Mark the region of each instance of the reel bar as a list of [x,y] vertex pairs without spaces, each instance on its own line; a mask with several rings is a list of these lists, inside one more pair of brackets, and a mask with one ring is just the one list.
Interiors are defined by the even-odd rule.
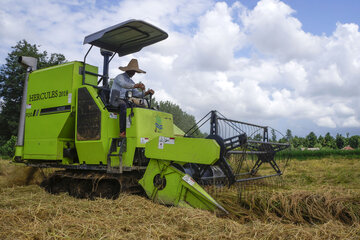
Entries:
[[275,153],[283,150],[289,147],[287,146],[280,146],[276,145],[274,146],[270,144],[263,144],[263,143],[259,145],[247,145],[247,148],[250,150],[256,151],[260,150],[264,151],[264,150],[269,154],[275,154]]
[[245,133],[246,135],[246,132],[230,120],[227,120],[222,118],[218,119],[220,118],[217,119],[219,123],[219,120],[221,120],[226,124],[232,128],[232,129],[238,133]]
[[246,134],[247,139],[251,139],[255,137],[256,140],[261,140],[265,142],[269,141],[268,140],[268,129],[267,127],[263,127],[253,124],[249,124],[238,121],[226,119],[227,118],[216,118],[213,128],[218,130],[216,131],[218,132],[211,132],[211,134],[213,134],[218,135],[224,139],[226,139],[242,134]]
[[238,176],[251,175],[252,175],[251,172],[247,172],[243,173],[235,174],[236,178]]
[[245,144],[246,144],[247,138],[246,134],[245,133],[225,139],[224,140],[225,147],[228,151],[239,147]]
[[255,155],[262,154],[268,154],[268,152],[264,151],[248,151],[245,150],[241,151],[229,151],[228,154],[242,154],[240,155],[245,154]]
[[244,122],[235,120],[228,119],[224,117],[225,118],[221,118],[219,117],[216,119],[221,120],[228,122],[237,123],[250,126],[260,128],[267,128],[267,126],[262,126],[254,124]]
[[203,121],[211,112],[210,112],[206,115],[200,120],[192,127],[184,134],[184,136],[188,136],[186,135],[192,130],[194,131],[190,134],[188,135],[190,136],[197,130],[202,126],[208,121],[210,120],[210,117],[206,120],[199,126],[199,123]]
[[268,175],[256,177],[251,178],[241,179],[236,180],[236,182],[244,182],[253,180],[257,180],[267,178],[278,176],[280,176],[283,174],[281,173],[276,173],[278,174]]
[[288,147],[291,145],[288,143],[282,143],[270,142],[266,142],[253,140],[249,140],[246,142],[251,143],[266,144],[271,145],[284,146]]
[[[244,182],[248,181],[257,180],[265,178],[273,177],[277,176],[281,176],[283,174],[281,173],[276,173],[276,174],[260,176],[256,177],[252,177],[240,179],[238,179],[234,182]],[[217,177],[202,177],[201,179],[197,179],[195,180],[200,182],[204,181],[208,181],[210,184],[211,182],[212,181],[219,180],[223,180],[224,182],[228,181],[228,178],[223,176],[219,176]],[[238,176],[251,175],[251,173],[249,172],[247,173],[246,173],[235,175]]]

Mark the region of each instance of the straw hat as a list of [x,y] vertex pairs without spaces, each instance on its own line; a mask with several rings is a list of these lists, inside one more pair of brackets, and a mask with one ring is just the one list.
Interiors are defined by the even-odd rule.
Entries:
[[126,67],[119,67],[120,70],[125,71],[130,71],[132,70],[138,73],[146,73],[146,72],[140,69],[139,68],[138,62],[137,59],[131,59],[131,60]]

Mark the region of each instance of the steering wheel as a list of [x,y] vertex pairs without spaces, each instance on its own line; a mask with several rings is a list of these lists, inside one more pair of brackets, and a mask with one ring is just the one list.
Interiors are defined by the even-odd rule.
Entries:
[[150,101],[148,101],[148,108],[151,109],[152,99],[152,95],[154,94],[149,94],[150,96]]

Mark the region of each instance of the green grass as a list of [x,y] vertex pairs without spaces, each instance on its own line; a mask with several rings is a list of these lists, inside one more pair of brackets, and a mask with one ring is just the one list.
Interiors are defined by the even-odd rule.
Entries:
[[360,189],[360,159],[349,159],[327,158],[303,161],[295,159],[291,161],[286,169],[283,177],[285,181],[285,185],[288,189],[296,187],[298,189],[315,189],[323,187],[340,187],[350,189]]
[[360,149],[355,149],[357,150],[319,150],[315,151],[303,150],[305,151],[297,150],[292,150],[280,152],[279,156],[285,155],[284,156],[288,155],[289,156],[293,159],[303,160],[312,159],[319,159],[333,157],[331,158],[345,159],[343,158],[350,159],[360,159]]

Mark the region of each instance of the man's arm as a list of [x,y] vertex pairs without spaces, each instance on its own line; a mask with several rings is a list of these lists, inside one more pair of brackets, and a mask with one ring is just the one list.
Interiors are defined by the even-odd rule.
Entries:
[[115,84],[119,87],[117,88],[133,89],[136,84],[134,84],[134,83],[131,79],[127,80],[123,74],[119,74],[116,78],[115,76],[114,83],[112,84]]
[[120,74],[116,77],[115,78],[113,84],[113,88],[118,89],[121,91],[121,89],[132,89],[133,95],[135,97],[137,97],[142,98],[144,95],[142,91],[140,90],[145,90],[145,86],[144,84],[140,82],[135,84],[132,79],[123,74]]
[[144,97],[143,91],[142,91],[138,88],[134,88],[132,92],[133,92],[133,96],[135,97],[142,98]]
[[[134,89],[139,88],[143,90],[145,90],[145,86],[144,84],[140,82],[135,84],[132,79],[131,79],[127,77],[122,74],[119,74],[114,80],[115,83],[115,80],[121,88],[130,89]],[[117,79],[119,81],[116,81]]]

